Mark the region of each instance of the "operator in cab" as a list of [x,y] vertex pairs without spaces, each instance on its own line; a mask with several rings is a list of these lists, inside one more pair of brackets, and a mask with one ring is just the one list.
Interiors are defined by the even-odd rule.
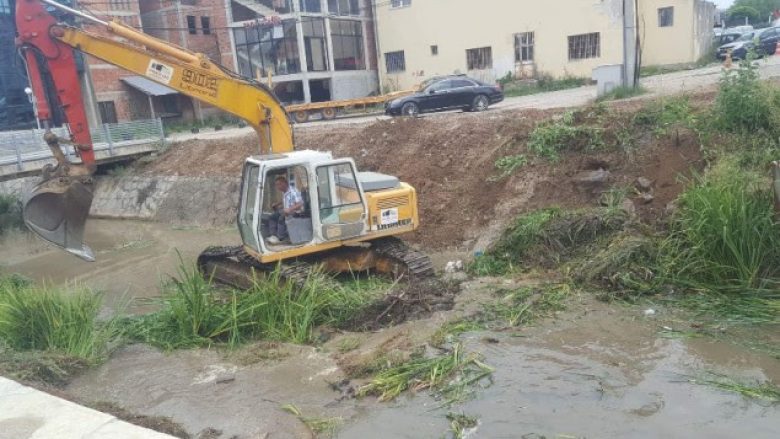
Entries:
[[273,245],[279,244],[289,240],[289,236],[287,228],[286,219],[298,215],[302,215],[304,210],[304,201],[299,191],[290,185],[286,177],[282,175],[278,175],[274,181],[276,190],[283,194],[282,201],[272,205],[274,212],[269,219],[269,233],[268,242]]

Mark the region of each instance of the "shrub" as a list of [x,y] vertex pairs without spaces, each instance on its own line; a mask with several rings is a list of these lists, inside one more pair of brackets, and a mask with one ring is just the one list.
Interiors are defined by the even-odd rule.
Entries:
[[640,127],[652,129],[655,135],[665,135],[674,127],[694,128],[696,124],[696,118],[692,111],[688,97],[673,97],[671,98],[663,98],[652,101],[642,107],[633,117],[633,124]]
[[761,82],[756,64],[750,58],[740,63],[739,68],[732,70],[724,70],[720,81],[719,90],[712,111],[712,124],[715,129],[724,132],[730,132],[749,133],[759,131],[773,133],[778,131],[776,126],[779,120],[777,111],[780,104],[777,91],[772,87]]
[[111,343],[118,339],[119,333],[115,320],[99,321],[98,316],[101,309],[101,297],[85,289],[65,291],[48,287],[38,287],[17,277],[2,277],[0,281],[0,339],[13,349],[28,350],[53,351],[88,360],[93,360],[101,358],[108,353]]

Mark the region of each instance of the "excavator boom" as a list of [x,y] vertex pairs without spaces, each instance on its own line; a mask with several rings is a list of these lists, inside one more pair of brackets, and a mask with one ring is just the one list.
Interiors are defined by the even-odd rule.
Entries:
[[[84,228],[92,201],[93,183],[91,176],[96,166],[73,50],[75,49],[155,81],[241,118],[253,127],[258,134],[261,154],[290,152],[294,149],[292,131],[288,115],[274,94],[263,84],[243,78],[209,60],[205,55],[195,53],[147,35],[117,21],[106,22],[50,0],[18,0],[16,7],[17,43],[27,62],[34,93],[39,102],[39,117],[48,128],[54,106],[62,109],[70,130],[71,139],[59,139],[49,131],[46,140],[57,162],[57,166],[44,168],[42,181],[34,189],[24,204],[24,219],[29,228],[44,239],[86,260],[95,260],[92,251],[83,242]],[[119,38],[108,38],[59,21],[46,9],[46,5],[89,21]],[[60,143],[72,143],[81,163],[71,163],[62,152]],[[46,100],[47,96],[56,96],[53,103]]]

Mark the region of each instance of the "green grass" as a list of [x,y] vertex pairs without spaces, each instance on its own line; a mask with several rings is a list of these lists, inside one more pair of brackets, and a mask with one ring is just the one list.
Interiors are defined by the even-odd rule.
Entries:
[[641,129],[649,130],[657,136],[666,135],[672,129],[677,127],[694,128],[697,126],[697,119],[690,104],[688,97],[684,96],[677,96],[675,97],[664,97],[650,101],[643,106],[633,117],[632,121],[634,126]]
[[336,284],[319,272],[312,273],[303,286],[298,288],[282,279],[278,272],[256,279],[252,288],[242,292],[219,290],[195,268],[181,264],[178,279],[170,283],[160,311],[131,321],[128,325],[132,338],[166,349],[188,348],[226,342],[232,347],[250,340],[260,339],[291,342],[301,344],[314,342],[314,327],[325,324],[338,325],[372,302],[382,292],[377,287],[384,285],[381,281],[356,279],[345,284]]
[[710,374],[710,377],[706,377],[691,379],[690,382],[696,384],[705,385],[720,389],[725,391],[739,394],[746,398],[766,401],[772,403],[780,403],[780,388],[770,382],[758,383],[744,383],[724,375]]
[[442,325],[431,337],[430,342],[432,346],[441,347],[447,343],[452,342],[461,334],[468,332],[477,331],[486,329],[485,325],[482,323],[473,319],[459,319]]
[[510,176],[518,169],[522,168],[528,164],[528,157],[524,154],[518,154],[514,155],[510,155],[497,159],[494,165],[499,174],[489,178],[489,181],[497,181]]
[[0,282],[0,340],[13,349],[19,351],[51,351],[90,361],[94,361],[104,358],[118,339],[120,334],[115,319],[101,321],[98,317],[101,307],[101,297],[84,288],[80,288],[69,291],[46,286],[36,286],[17,277],[1,277]]
[[16,197],[9,195],[4,195],[0,194],[0,235],[13,230],[21,229],[24,225],[22,214],[22,205],[20,200]]
[[604,128],[594,124],[577,123],[576,121],[580,116],[579,112],[568,111],[560,119],[541,123],[530,134],[527,148],[536,155],[551,161],[557,161],[560,157],[561,153],[569,151],[591,151],[605,148]]
[[556,312],[565,309],[564,301],[572,294],[571,288],[565,284],[558,285],[546,285],[538,287],[523,287],[508,291],[500,289],[497,293],[501,296],[498,302],[483,305],[484,310],[480,320],[486,324],[491,325],[498,324],[500,329],[513,328],[529,324],[542,318],[551,316]]
[[369,382],[358,389],[358,396],[375,395],[382,401],[392,400],[407,390],[416,391],[431,389],[439,392],[449,401],[462,398],[464,394],[465,389],[492,375],[493,369],[482,362],[479,356],[475,354],[464,354],[461,344],[456,344],[450,352],[434,357],[413,359],[405,363],[391,367],[380,372]]
[[626,99],[642,95],[648,92],[644,87],[640,86],[633,87],[625,86],[620,86],[615,88],[609,92],[599,97],[598,97],[597,101],[601,102]]
[[568,89],[581,87],[586,85],[590,82],[587,78],[567,77],[556,79],[548,75],[542,75],[535,83],[531,82],[526,82],[507,80],[502,81],[504,96],[509,97],[523,96],[541,93]]
[[750,58],[740,63],[738,69],[724,70],[720,81],[719,90],[710,115],[710,125],[716,130],[727,133],[749,133],[764,132],[774,136],[779,132],[778,123],[780,119],[780,95],[777,88],[761,81],[756,63]]

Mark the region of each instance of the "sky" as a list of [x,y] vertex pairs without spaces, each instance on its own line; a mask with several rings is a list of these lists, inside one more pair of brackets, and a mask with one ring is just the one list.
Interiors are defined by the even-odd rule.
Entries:
[[724,9],[730,7],[734,2],[734,0],[710,0],[712,1],[720,8]]

